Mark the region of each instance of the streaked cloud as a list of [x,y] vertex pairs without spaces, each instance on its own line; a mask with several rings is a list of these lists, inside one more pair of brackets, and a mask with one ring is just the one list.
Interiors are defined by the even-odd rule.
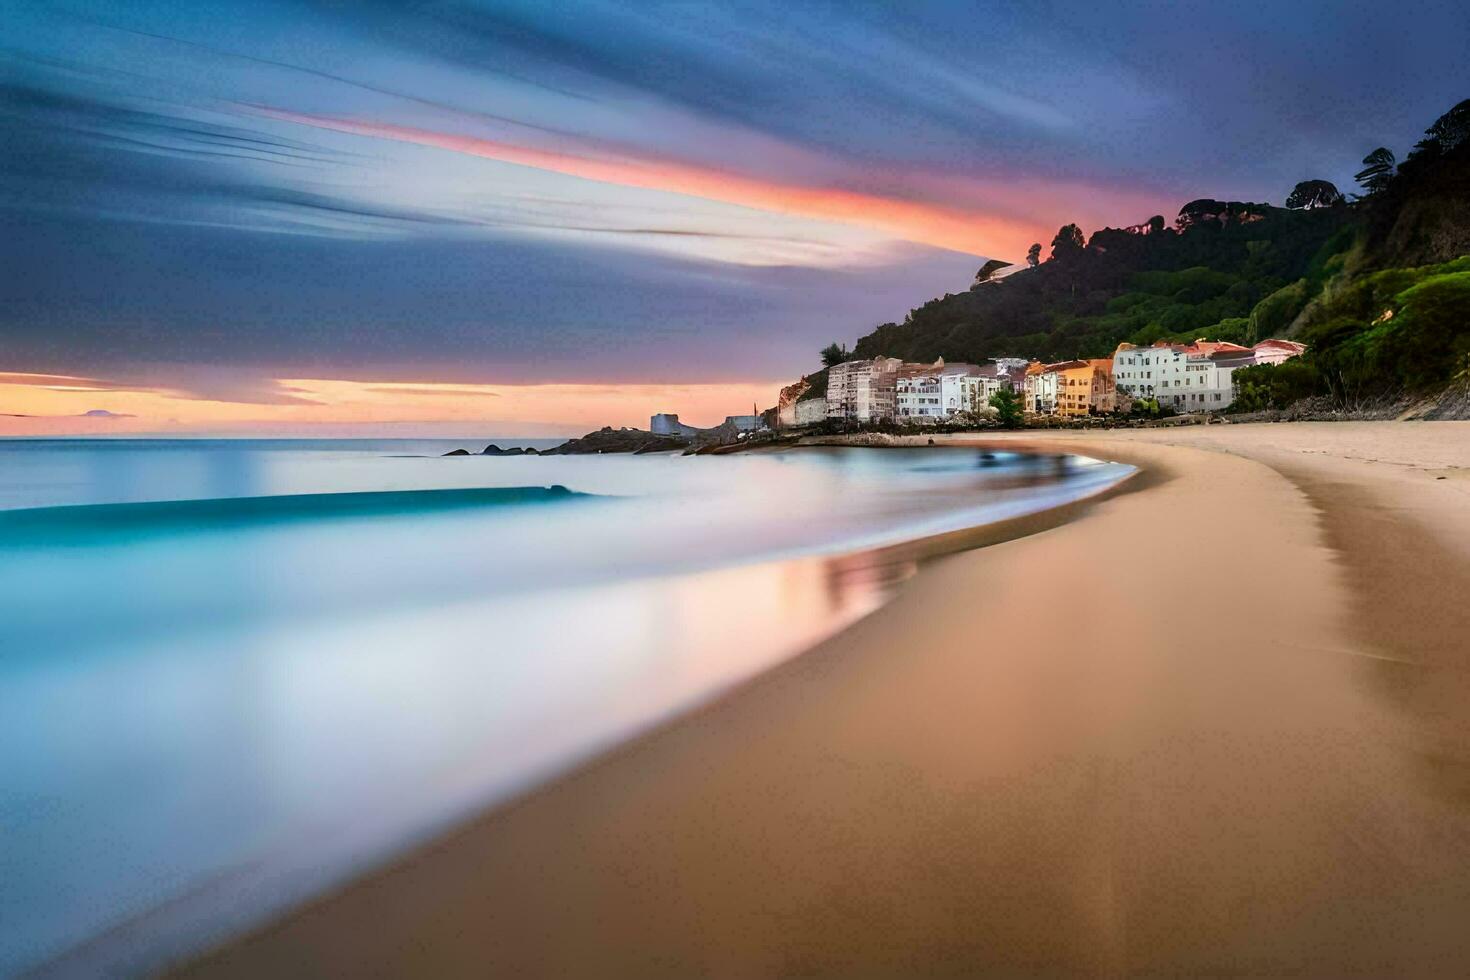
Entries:
[[[229,404],[229,416],[320,411],[328,392],[281,381],[307,377],[378,386],[691,381],[720,385],[800,374],[827,341],[852,338],[940,293],[965,289],[982,255],[1014,260],[1065,223],[1129,225],[1200,195],[1276,201],[1304,175],[1348,181],[1361,155],[1377,145],[1403,147],[1470,86],[1470,6],[1422,0],[1395,8],[1396,32],[1385,42],[1382,5],[1364,0],[1240,6],[1191,1],[1162,5],[777,2],[651,4],[638,0],[445,0],[431,4],[297,0],[114,3],[0,4],[0,369],[66,376],[39,383],[0,379],[8,398],[67,397],[57,415],[99,408],[139,417],[94,424],[147,425],[165,401],[188,419]],[[160,400],[150,407],[78,402],[78,377],[98,395]],[[472,394],[428,394],[414,396],[441,406]]]
[[599,158],[575,152],[554,152],[494,140],[385,123],[315,116],[255,106],[266,117],[331,131],[416,144],[606,183],[678,193],[769,211],[869,227],[908,241],[974,254],[1024,254],[1025,247],[1043,232],[1040,225],[974,211],[832,188],[818,188],[752,178],[726,171],[646,157]]

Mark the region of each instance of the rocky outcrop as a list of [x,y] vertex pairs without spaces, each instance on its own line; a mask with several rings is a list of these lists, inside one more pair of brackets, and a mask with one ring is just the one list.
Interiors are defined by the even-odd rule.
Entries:
[[446,457],[461,456],[469,456],[470,454],[466,449],[454,449],[441,455]]
[[502,448],[493,443],[486,446],[479,455],[486,456],[506,456],[539,455],[539,451],[534,448],[513,447],[509,448]]
[[638,429],[605,427],[576,439],[572,439],[554,448],[544,451],[539,455],[561,455],[627,453],[643,454],[657,452],[681,450],[690,444],[688,439],[675,436],[660,435]]

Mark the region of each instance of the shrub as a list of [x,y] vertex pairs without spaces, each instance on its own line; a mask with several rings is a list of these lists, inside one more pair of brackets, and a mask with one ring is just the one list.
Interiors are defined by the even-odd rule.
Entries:
[[1323,379],[1315,365],[1303,358],[1294,358],[1277,365],[1258,365],[1240,368],[1233,372],[1235,395],[1229,410],[1233,412],[1250,412],[1285,408],[1298,400],[1323,393],[1326,389]]
[[1013,391],[1007,388],[1002,388],[993,394],[989,400],[989,405],[996,410],[997,418],[1001,425],[1007,428],[1017,428],[1022,422],[1022,411],[1019,399]]

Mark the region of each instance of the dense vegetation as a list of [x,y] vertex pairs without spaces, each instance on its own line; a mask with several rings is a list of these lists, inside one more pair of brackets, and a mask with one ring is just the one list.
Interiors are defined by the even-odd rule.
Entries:
[[1357,178],[1363,193],[1350,202],[1327,181],[1305,180],[1290,192],[1287,206],[1199,199],[1185,205],[1170,228],[1161,215],[1128,229],[1101,229],[1088,238],[1073,224],[1059,230],[1046,261],[1036,262],[1040,248],[1034,246],[1026,268],[996,280],[993,261],[981,269],[970,291],[938,298],[910,312],[903,324],[885,323],[858,341],[851,353],[836,345],[824,352],[824,362],[883,354],[913,360],[979,361],[1004,354],[1049,360],[1110,355],[1119,342],[1188,341],[1201,336],[1247,344],[1269,337],[1290,337],[1310,345],[1307,358],[1280,368],[1254,368],[1240,374],[1243,406],[1280,405],[1307,395],[1326,394],[1345,400],[1373,393],[1418,391],[1464,375],[1470,355],[1470,258],[1470,167],[1470,103],[1467,99],[1439,118],[1401,164],[1387,147],[1369,153]]

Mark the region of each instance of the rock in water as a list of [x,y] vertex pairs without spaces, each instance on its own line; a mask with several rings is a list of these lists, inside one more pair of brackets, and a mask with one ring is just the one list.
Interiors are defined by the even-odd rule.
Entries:
[[467,456],[471,455],[466,449],[456,449],[445,453],[442,455],[447,457],[456,456]]

